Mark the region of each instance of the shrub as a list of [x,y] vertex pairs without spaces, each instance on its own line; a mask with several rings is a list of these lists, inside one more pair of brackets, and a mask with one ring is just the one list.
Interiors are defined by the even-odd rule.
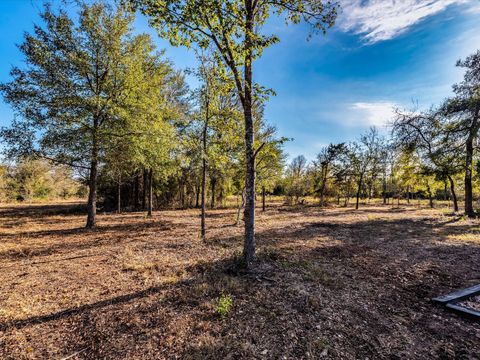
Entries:
[[216,311],[221,317],[221,318],[225,318],[230,311],[233,304],[233,300],[231,296],[230,295],[226,295],[222,293],[217,302]]

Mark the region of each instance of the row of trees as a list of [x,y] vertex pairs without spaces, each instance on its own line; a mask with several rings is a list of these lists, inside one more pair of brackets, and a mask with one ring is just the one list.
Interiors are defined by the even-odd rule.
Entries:
[[465,213],[469,216],[475,216],[473,201],[473,180],[475,172],[474,164],[478,164],[477,155],[480,124],[480,50],[463,60],[458,61],[457,66],[465,69],[463,80],[453,86],[453,96],[447,99],[441,104],[426,111],[397,112],[397,116],[393,129],[398,144],[404,149],[413,153],[423,160],[425,172],[436,175],[440,179],[448,180],[454,200],[455,211],[459,211],[455,193],[455,177],[459,175],[463,176],[464,182]]
[[465,205],[465,213],[469,216],[475,216],[474,205],[474,188],[479,186],[479,164],[478,149],[480,122],[480,50],[456,64],[465,69],[463,80],[453,86],[453,96],[447,99],[441,104],[426,111],[404,111],[397,109],[395,118],[393,122],[391,135],[388,139],[379,135],[376,129],[372,128],[357,141],[349,144],[331,144],[319,153],[315,162],[308,166],[305,158],[301,156],[294,159],[289,166],[283,182],[283,190],[293,203],[305,196],[314,194],[320,198],[320,205],[324,206],[326,195],[336,197],[338,202],[343,196],[346,205],[353,195],[356,199],[356,209],[361,197],[370,198],[377,196],[383,197],[384,203],[388,203],[390,198],[405,198],[408,203],[413,196],[420,198],[428,198],[432,207],[434,198],[451,199],[454,212],[459,210],[459,197],[457,188],[461,189]]
[[428,199],[433,208],[434,199],[445,200],[451,200],[455,211],[458,211],[457,193],[455,185],[459,183],[459,175],[452,176],[451,181],[439,171],[429,168],[422,157],[416,152],[395,143],[395,138],[387,138],[379,135],[376,129],[372,128],[357,141],[350,143],[331,144],[323,148],[315,160],[309,165],[303,155],[293,159],[287,168],[285,175],[278,185],[277,191],[286,195],[291,204],[300,203],[308,196],[318,197],[319,206],[326,206],[327,199],[343,206],[347,206],[351,200],[355,199],[355,208],[359,208],[360,198],[369,201],[375,198],[382,198],[384,204],[398,204],[402,199],[409,204],[412,199]]

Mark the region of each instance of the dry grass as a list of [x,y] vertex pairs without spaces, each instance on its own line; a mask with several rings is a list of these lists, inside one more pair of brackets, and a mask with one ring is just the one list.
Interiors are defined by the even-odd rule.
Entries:
[[[241,272],[235,263],[242,250],[242,228],[233,225],[236,213],[234,208],[209,211],[206,245],[199,240],[199,219],[197,210],[155,212],[153,219],[146,219],[143,213],[101,214],[97,230],[83,230],[84,217],[78,205],[70,203],[0,206],[0,359],[56,359],[76,353],[74,359],[217,359],[260,358],[264,359],[453,358],[475,358],[480,352],[480,326],[437,308],[429,301],[432,297],[480,282],[480,223],[442,210],[431,210],[416,202],[408,206],[381,206],[377,201],[356,211],[351,208],[317,209],[309,198],[308,206],[285,207],[279,199],[271,203],[266,213],[259,211],[257,224],[258,258],[253,272]],[[223,297],[226,308],[219,316],[219,301]]]

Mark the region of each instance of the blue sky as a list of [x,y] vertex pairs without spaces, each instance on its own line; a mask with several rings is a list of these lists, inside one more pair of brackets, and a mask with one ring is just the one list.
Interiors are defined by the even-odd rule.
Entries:
[[[281,42],[266,50],[263,57],[254,65],[255,81],[274,90],[278,94],[267,103],[266,116],[269,122],[277,126],[280,135],[294,138],[285,146],[290,158],[302,154],[312,161],[321,148],[329,143],[353,140],[370,126],[375,125],[386,132],[392,106],[411,108],[417,103],[420,108],[427,108],[451,94],[451,85],[461,79],[462,74],[454,65],[457,59],[465,56],[480,48],[480,0],[341,0],[344,9],[334,29],[325,36],[319,34],[307,41],[308,29],[305,25],[285,26],[282,20],[272,19],[264,30],[275,32],[280,36]],[[0,82],[8,81],[10,66],[21,64],[22,58],[15,44],[21,43],[24,31],[32,31],[33,23],[39,23],[38,12],[43,3],[38,0],[0,0]],[[182,48],[172,48],[149,28],[145,19],[140,16],[135,23],[136,31],[151,33],[160,48],[166,48],[168,57],[180,68],[196,66],[193,54]],[[12,110],[0,100],[0,125],[8,125],[13,116]]]

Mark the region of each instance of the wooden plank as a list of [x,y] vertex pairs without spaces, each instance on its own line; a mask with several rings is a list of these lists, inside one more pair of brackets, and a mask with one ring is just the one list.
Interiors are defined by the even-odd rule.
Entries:
[[442,304],[446,304],[453,301],[455,302],[460,301],[480,293],[480,284],[455,292],[449,294],[431,299],[434,301]]
[[460,306],[453,303],[450,303],[446,304],[446,307],[464,316],[475,319],[480,320],[480,312],[470,308]]

